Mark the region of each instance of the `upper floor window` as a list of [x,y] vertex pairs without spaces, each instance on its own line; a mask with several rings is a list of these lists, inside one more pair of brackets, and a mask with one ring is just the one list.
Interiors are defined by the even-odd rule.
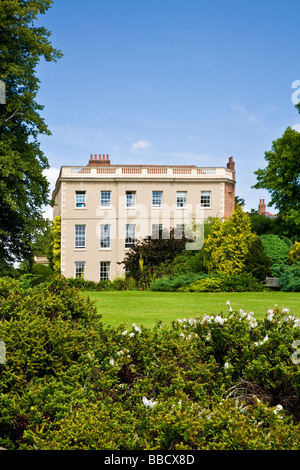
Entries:
[[135,207],[136,205],[136,192],[134,191],[126,191],[126,206],[127,208],[131,207]]
[[75,196],[75,204],[76,208],[85,208],[86,206],[86,192],[84,191],[76,191]]
[[162,198],[163,192],[161,191],[153,191],[152,194],[152,206],[157,207],[163,206],[162,205]]
[[101,207],[111,207],[111,191],[101,191]]
[[86,242],[86,226],[84,225],[75,225],[75,248],[85,248]]
[[201,191],[201,207],[208,208],[212,207],[211,206],[211,191]]
[[101,224],[100,229],[100,248],[110,248],[111,246],[110,226],[109,224],[108,224]]
[[126,224],[125,231],[125,248],[130,248],[135,244],[136,240],[136,225],[134,224]]
[[187,192],[185,191],[178,191],[177,194],[177,207],[182,208],[182,207],[186,207],[187,199]]

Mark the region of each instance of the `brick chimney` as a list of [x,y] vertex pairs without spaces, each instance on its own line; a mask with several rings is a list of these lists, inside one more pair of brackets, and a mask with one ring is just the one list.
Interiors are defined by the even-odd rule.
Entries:
[[109,155],[102,154],[96,155],[98,154],[91,154],[90,157],[88,166],[94,166],[92,167],[101,166],[109,166],[110,164],[110,162]]
[[258,207],[258,211],[260,215],[265,215],[266,210],[266,206],[265,201],[264,199],[260,199],[260,202]]
[[232,171],[232,177],[234,181],[235,179],[235,163],[232,156],[228,158],[230,159],[229,160],[227,164],[227,169],[233,170]]

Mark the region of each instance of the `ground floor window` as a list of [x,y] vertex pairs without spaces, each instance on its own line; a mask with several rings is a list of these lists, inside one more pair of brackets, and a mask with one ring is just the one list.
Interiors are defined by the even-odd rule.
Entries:
[[163,226],[162,224],[152,224],[152,239],[160,239],[162,238]]
[[125,231],[125,248],[131,248],[136,242],[136,225],[134,224],[126,224]]
[[102,261],[104,262],[100,262],[100,281],[103,280],[109,280],[110,278],[110,262],[108,261]]
[[75,278],[80,278],[84,279],[85,277],[85,262],[75,262]]

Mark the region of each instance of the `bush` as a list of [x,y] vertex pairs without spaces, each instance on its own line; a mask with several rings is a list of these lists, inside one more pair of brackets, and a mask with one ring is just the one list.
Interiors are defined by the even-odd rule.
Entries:
[[279,285],[282,291],[285,291],[300,292],[300,262],[294,262],[293,264],[289,266],[285,266],[279,278]]
[[140,328],[134,324],[128,329],[103,327],[93,305],[65,280],[59,279],[25,290],[17,280],[0,279],[0,337],[6,344],[6,364],[0,364],[0,446],[10,450],[249,450],[300,450],[300,400],[299,365],[294,358],[293,344],[300,339],[299,322],[285,309],[281,311],[276,307],[261,320],[255,320],[253,313],[230,311],[216,315],[176,320],[168,327],[159,322],[153,329]]
[[289,249],[289,244],[285,236],[282,240],[278,235],[271,234],[266,235],[261,235],[260,239],[262,243],[266,254],[271,261],[272,265],[276,265],[285,264],[287,260]]
[[177,276],[165,276],[159,279],[157,279],[150,285],[150,289],[154,291],[168,291],[173,292],[177,290],[178,288],[189,285],[194,282],[200,279],[207,277],[205,273],[200,274],[192,273],[188,273],[190,274],[185,274]]
[[261,241],[258,236],[254,241],[250,247],[248,252],[245,258],[245,264],[243,270],[244,272],[249,273],[255,278],[260,281],[264,281],[267,276],[270,276],[271,272],[271,262],[270,258],[266,255]]
[[300,242],[296,241],[295,242],[290,248],[288,255],[287,264],[291,265],[292,264],[297,261],[299,261],[300,263]]
[[211,276],[204,279],[198,280],[188,286],[179,288],[178,291],[193,292],[238,292],[257,291],[261,291],[264,289],[261,284],[252,275],[247,273],[242,274],[229,276],[220,274],[216,274]]
[[68,278],[67,281],[68,285],[72,287],[76,287],[77,289],[91,291],[96,290],[94,291],[99,291],[103,290],[107,291],[116,290],[122,290],[131,289],[135,287],[135,283],[129,278],[127,279],[118,277],[112,281],[110,280],[102,280],[98,282],[91,281],[80,278]]

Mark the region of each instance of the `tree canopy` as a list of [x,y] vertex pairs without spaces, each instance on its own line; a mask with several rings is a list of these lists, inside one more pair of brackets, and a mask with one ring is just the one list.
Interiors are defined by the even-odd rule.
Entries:
[[248,214],[244,213],[241,206],[238,204],[232,216],[232,218],[223,220],[217,218],[213,224],[211,234],[205,239],[203,247],[204,253],[204,263],[209,273],[219,272],[225,274],[238,274],[242,272],[244,265],[246,256],[252,244],[257,236],[252,233],[250,219]]
[[299,164],[300,160],[300,133],[288,126],[282,137],[273,142],[272,147],[270,151],[265,152],[265,158],[269,165],[264,169],[258,169],[255,173],[257,176],[257,182],[253,187],[257,189],[264,189],[268,190],[271,196],[270,205],[274,205],[279,212],[279,216],[288,231],[286,234],[290,235],[299,235],[300,231],[300,168]]
[[1,206],[0,219],[0,268],[15,260],[27,259],[31,257],[34,234],[43,227],[44,221],[42,214],[42,207],[49,203],[49,185],[42,171],[50,166],[40,147],[38,138],[41,134],[50,135],[50,131],[40,113],[43,108],[36,100],[40,82],[36,74],[36,67],[42,58],[47,61],[56,61],[63,54],[52,46],[49,40],[51,34],[45,27],[38,25],[39,15],[45,14],[53,2],[52,0],[2,0],[0,4],[0,79],[5,83],[6,95],[5,103],[0,104],[0,202]]

